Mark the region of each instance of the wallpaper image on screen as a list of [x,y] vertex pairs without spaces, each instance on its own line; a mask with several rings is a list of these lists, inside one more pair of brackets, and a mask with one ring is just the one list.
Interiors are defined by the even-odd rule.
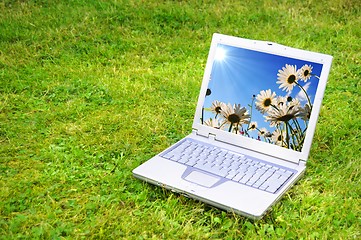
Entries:
[[260,52],[230,46],[218,44],[203,109],[202,116],[200,120],[202,124],[229,132],[297,151],[301,151],[312,110],[317,87],[322,68],[322,64]]

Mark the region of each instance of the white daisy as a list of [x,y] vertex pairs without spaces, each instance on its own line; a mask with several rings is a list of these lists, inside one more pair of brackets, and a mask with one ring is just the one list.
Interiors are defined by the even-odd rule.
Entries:
[[265,116],[266,121],[270,121],[270,126],[275,126],[281,123],[282,122],[287,122],[292,119],[302,116],[302,110],[299,104],[300,103],[296,101],[294,102],[287,102],[287,104],[279,105],[277,109],[275,108],[274,108],[269,111],[268,112],[268,116]]
[[306,105],[302,108],[301,112],[302,110],[302,114],[301,118],[306,121],[308,121],[310,118],[311,113],[311,109],[309,105],[310,104],[304,104]]
[[225,123],[232,124],[230,125],[236,124],[249,123],[249,120],[250,116],[247,111],[245,107],[241,107],[241,105],[239,104],[235,104],[233,108],[231,104],[226,105],[225,103],[222,108],[221,113],[224,119],[225,119]]
[[258,124],[257,126],[257,122],[251,122],[249,126],[248,130],[253,131],[253,130],[257,130]]
[[217,114],[221,113],[222,107],[225,104],[221,102],[220,102],[216,100],[212,102],[211,111],[217,115]]
[[311,77],[311,75],[313,67],[310,65],[305,64],[302,68],[297,71],[297,74],[299,78],[305,82],[307,82]]
[[219,129],[220,127],[219,121],[217,119],[213,119],[211,118],[209,119],[204,122],[204,125]]
[[275,105],[276,101],[276,94],[274,91],[272,94],[271,89],[269,89],[265,91],[263,90],[257,95],[256,100],[257,100],[255,104],[257,109],[262,113],[264,113],[268,111],[272,105]]
[[285,90],[289,92],[292,91],[293,88],[296,83],[297,83],[298,79],[298,75],[296,70],[296,66],[286,64],[286,66],[281,68],[283,69],[281,70],[279,70],[277,75],[278,77],[278,81],[275,83],[280,84],[279,88],[282,88],[283,92]]
[[290,106],[296,106],[300,108],[301,108],[301,105],[299,99],[290,97],[288,97],[287,100],[287,104]]
[[279,107],[287,104],[288,100],[288,97],[280,96],[278,96],[276,101],[276,105]]
[[285,132],[279,131],[281,130],[276,129],[272,134],[272,142],[277,145],[280,146],[285,146],[284,141],[286,137],[286,136]]
[[267,129],[266,128],[262,128],[260,129],[259,130],[258,135],[261,136],[267,137],[265,136],[269,135],[266,133],[269,133]]

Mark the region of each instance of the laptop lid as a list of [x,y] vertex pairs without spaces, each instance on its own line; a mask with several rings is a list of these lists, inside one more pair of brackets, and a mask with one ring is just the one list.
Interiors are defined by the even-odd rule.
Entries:
[[278,158],[296,163],[307,160],[329,73],[333,56],[288,47],[274,43],[238,38],[215,33],[213,36],[194,119],[193,126],[197,133],[206,136],[213,134],[217,140]]

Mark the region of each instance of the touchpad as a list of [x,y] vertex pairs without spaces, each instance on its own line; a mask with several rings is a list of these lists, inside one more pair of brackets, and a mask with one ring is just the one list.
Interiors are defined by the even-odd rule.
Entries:
[[192,171],[189,175],[184,178],[186,180],[197,184],[206,187],[210,187],[212,186],[220,180],[222,178],[209,175],[208,174],[197,171]]

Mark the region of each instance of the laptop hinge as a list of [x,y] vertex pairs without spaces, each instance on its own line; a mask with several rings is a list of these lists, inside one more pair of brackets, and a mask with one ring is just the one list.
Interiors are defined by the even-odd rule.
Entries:
[[215,141],[216,139],[216,135],[212,133],[208,133],[210,134],[208,136],[210,140]]
[[306,165],[306,161],[302,159],[299,159],[299,165],[304,166]]
[[193,135],[194,134],[204,137],[208,138],[209,136],[209,132],[205,131],[201,131],[200,129],[193,129],[192,133],[193,131]]
[[198,129],[193,129],[193,133],[199,136],[200,136],[204,137],[209,138],[209,139],[214,141],[216,139],[216,135],[212,133],[210,133],[206,131],[202,131]]

